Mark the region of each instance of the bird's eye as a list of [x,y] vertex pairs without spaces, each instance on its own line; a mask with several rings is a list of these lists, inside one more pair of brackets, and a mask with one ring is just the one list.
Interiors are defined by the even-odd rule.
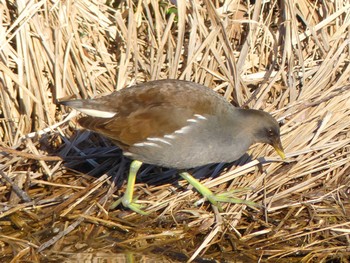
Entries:
[[274,133],[272,129],[268,129],[268,134],[270,137],[274,136]]

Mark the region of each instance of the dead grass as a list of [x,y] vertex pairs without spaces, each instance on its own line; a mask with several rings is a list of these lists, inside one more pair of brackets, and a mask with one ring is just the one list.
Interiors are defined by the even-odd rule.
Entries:
[[[120,262],[119,252],[140,262],[157,254],[164,256],[157,261],[172,262],[208,258],[232,262],[233,258],[246,262],[331,262],[348,262],[350,239],[350,128],[349,44],[350,6],[347,1],[275,1],[256,1],[247,6],[247,1],[178,1],[177,7],[166,1],[118,1],[107,4],[100,1],[55,1],[1,2],[0,47],[0,100],[1,176],[3,183],[0,187],[0,258],[2,262],[78,261],[87,256],[105,260],[115,254],[111,262]],[[207,167],[195,172],[216,194],[238,188],[237,195],[264,205],[264,209],[254,209],[241,205],[224,205],[225,212],[220,214],[206,203],[194,204],[201,197],[188,189],[188,185],[176,177],[176,172],[147,167],[141,175],[136,193],[152,215],[144,217],[119,208],[111,211],[108,206],[124,192],[128,162],[110,142],[94,134],[80,130],[72,120],[74,113],[67,115],[66,109],[56,106],[54,102],[63,97],[91,97],[136,83],[163,78],[185,79],[203,84],[216,90],[236,105],[262,109],[272,113],[282,122],[282,139],[289,161],[281,164],[269,146],[255,145],[248,153],[255,158],[243,157],[233,165]],[[258,162],[263,169],[257,169]],[[113,181],[118,187],[116,192]]]

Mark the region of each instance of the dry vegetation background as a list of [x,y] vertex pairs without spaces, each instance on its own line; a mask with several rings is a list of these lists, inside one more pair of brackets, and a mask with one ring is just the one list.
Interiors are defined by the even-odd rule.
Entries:
[[[168,1],[95,1],[85,0],[69,1],[0,1],[0,178],[0,262],[81,262],[85,260],[111,262],[144,261],[156,255],[157,261],[170,262],[193,260],[219,260],[229,262],[349,262],[350,230],[350,130],[349,47],[350,1],[275,0],[265,1],[178,1],[177,6]],[[282,124],[282,138],[288,161],[281,163],[271,147],[257,144],[242,158],[232,165],[210,166],[192,172],[216,193],[238,188],[237,196],[262,204],[265,209],[255,209],[240,205],[224,205],[225,212],[220,214],[206,202],[197,207],[194,203],[202,198],[172,171],[146,166],[135,191],[151,216],[140,216],[122,208],[109,209],[110,204],[124,193],[128,162],[109,141],[89,132],[80,130],[74,121],[75,113],[68,114],[69,110],[56,105],[57,99],[79,97],[88,98],[136,83],[165,78],[185,79],[203,84],[218,91],[235,105],[265,110],[272,113]]]

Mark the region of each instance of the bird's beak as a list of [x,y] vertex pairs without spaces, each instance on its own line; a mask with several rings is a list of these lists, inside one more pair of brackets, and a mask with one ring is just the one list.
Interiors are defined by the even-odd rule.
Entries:
[[282,159],[285,159],[286,158],[283,148],[280,138],[277,138],[276,140],[272,142],[272,146],[273,146],[275,150]]

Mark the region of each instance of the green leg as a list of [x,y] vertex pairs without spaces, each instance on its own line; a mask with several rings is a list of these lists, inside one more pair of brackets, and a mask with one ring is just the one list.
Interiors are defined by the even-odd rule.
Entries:
[[228,196],[233,194],[234,191],[230,191],[222,194],[216,195],[210,190],[202,184],[196,179],[188,173],[187,172],[183,172],[179,174],[181,175],[180,176],[187,181],[203,196],[213,205],[217,207],[221,212],[223,210],[222,209],[218,202],[231,203],[245,204],[249,206],[257,206],[257,204],[251,201],[233,198]]
[[133,195],[136,178],[137,173],[140,168],[142,164],[142,162],[135,160],[131,162],[129,174],[128,177],[127,188],[125,193],[123,197],[119,200],[115,202],[111,205],[111,208],[115,207],[120,204],[120,201],[123,205],[123,206],[128,208],[139,214],[143,215],[147,215],[148,213],[141,210],[141,206],[140,205],[135,203],[135,200],[133,200]]

